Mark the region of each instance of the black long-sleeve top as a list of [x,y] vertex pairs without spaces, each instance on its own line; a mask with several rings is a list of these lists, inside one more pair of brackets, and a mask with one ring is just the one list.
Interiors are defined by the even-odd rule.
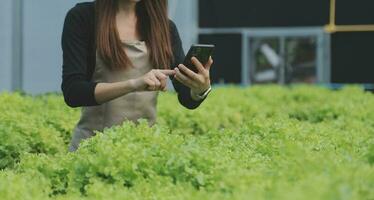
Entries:
[[[65,101],[70,107],[97,106],[98,104],[95,99],[95,88],[98,83],[92,81],[92,78],[96,62],[95,28],[95,2],[86,2],[84,3],[79,3],[68,12],[65,21],[62,35],[63,67],[62,84],[61,86]],[[180,104],[189,109],[196,109],[203,101],[196,101],[192,99],[189,88],[173,78],[174,77],[170,77],[177,93]],[[183,62],[185,55],[179,34],[175,24],[170,19],[170,28],[172,48],[174,56],[174,61],[172,65],[172,68]]]

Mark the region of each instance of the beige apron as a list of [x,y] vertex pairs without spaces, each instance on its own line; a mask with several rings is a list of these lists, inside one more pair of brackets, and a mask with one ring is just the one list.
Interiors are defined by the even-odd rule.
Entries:
[[[132,121],[136,123],[138,119],[147,119],[151,126],[156,122],[156,109],[158,92],[134,92],[121,97],[101,105],[92,107],[83,107],[82,110],[81,118],[74,131],[69,149],[69,151],[77,151],[80,141],[94,136],[95,135],[94,131],[102,131],[106,128],[109,128],[116,125],[120,125],[125,121]],[[124,42],[123,46],[129,58],[134,65],[125,70],[117,70],[113,71],[107,68],[104,63],[98,55],[96,57],[96,62],[95,71],[93,75],[93,82],[99,82],[110,83],[124,81],[140,77],[144,75],[153,69],[149,56],[145,42],[141,41],[137,42]]]

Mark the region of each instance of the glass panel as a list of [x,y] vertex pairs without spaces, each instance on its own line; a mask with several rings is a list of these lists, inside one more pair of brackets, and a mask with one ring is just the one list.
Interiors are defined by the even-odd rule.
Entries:
[[316,54],[317,50],[316,39],[315,37],[288,37],[286,40],[286,54],[285,58],[286,58],[285,62],[286,70],[286,83],[308,83],[308,84],[317,82],[317,69]]
[[252,83],[279,83],[279,70],[282,63],[280,53],[280,41],[278,37],[255,37],[250,39],[250,61],[251,63],[250,76]]

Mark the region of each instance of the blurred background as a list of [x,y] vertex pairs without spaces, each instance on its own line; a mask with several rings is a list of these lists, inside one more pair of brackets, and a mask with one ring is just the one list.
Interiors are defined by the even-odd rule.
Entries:
[[[246,86],[256,84],[291,84],[295,83],[314,84],[321,84],[331,87],[339,87],[345,84],[359,84],[369,90],[374,89],[374,0],[366,0],[242,0],[169,0],[169,10],[170,18],[177,24],[186,52],[192,43],[212,43],[216,45],[216,49],[214,57],[215,63],[212,69],[212,80],[216,85],[235,84]],[[60,42],[64,19],[68,10],[76,4],[84,1],[72,0],[0,0],[0,91],[22,90],[31,94],[60,91],[61,77],[62,54]]]

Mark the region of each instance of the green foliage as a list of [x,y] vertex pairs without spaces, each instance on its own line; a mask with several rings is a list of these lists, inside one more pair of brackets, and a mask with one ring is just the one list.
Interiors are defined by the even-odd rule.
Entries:
[[4,93],[0,95],[0,169],[11,168],[19,161],[20,156],[24,153],[42,153],[50,155],[54,155],[58,153],[67,153],[66,145],[70,142],[70,133],[79,117],[79,113],[75,110],[70,109],[65,106],[60,96],[52,95],[48,95],[41,97],[36,97],[24,96],[17,94]]
[[50,95],[34,97],[5,93],[0,95],[0,167],[5,170],[0,172],[0,193],[2,199],[184,199],[369,199],[374,199],[374,124],[374,96],[355,87],[349,87],[339,91],[332,91],[323,88],[303,86],[287,88],[276,86],[241,88],[232,87],[215,89],[199,109],[190,112],[179,105],[174,93],[161,94],[159,100],[157,125],[149,128],[144,120],[138,125],[128,123],[108,129],[83,143],[76,153],[68,153],[67,148],[71,132],[79,117],[79,110],[66,108],[60,95]]

